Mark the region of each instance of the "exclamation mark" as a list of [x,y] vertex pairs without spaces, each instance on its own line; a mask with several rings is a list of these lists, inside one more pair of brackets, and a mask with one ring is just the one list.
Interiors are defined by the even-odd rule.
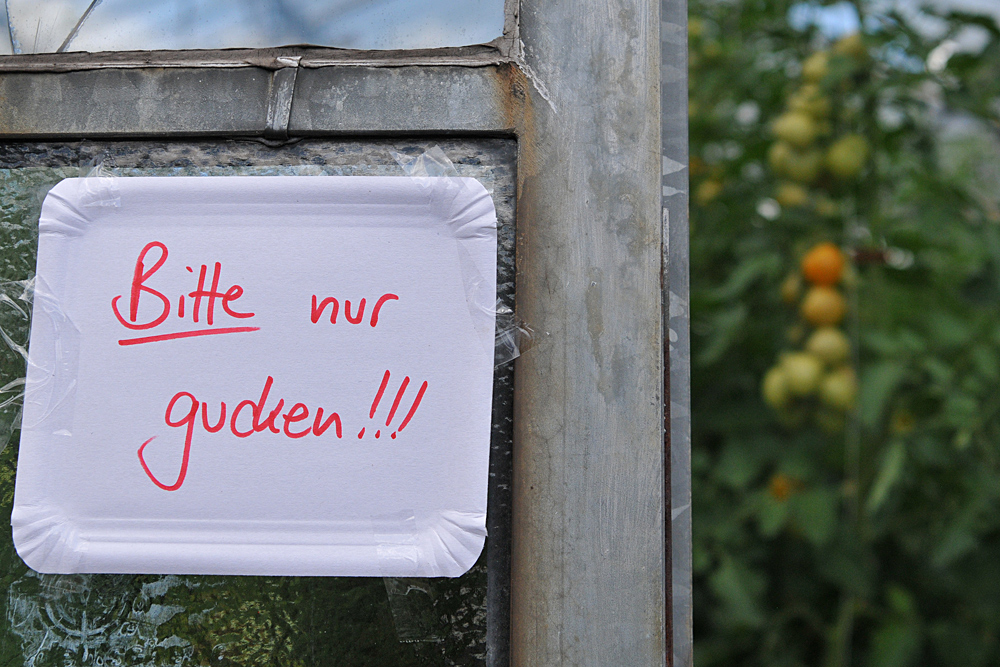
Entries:
[[[373,419],[390,378],[390,371],[386,370],[384,374],[379,388],[371,406],[369,415],[370,419]],[[362,428],[358,435],[359,439],[363,438],[365,432],[365,428]],[[380,431],[376,431],[376,438],[380,438]]]
[[396,433],[403,430],[412,418],[420,404],[424,394],[428,386],[428,382],[424,381],[421,386],[411,407],[397,430],[390,435],[392,439],[396,439]]

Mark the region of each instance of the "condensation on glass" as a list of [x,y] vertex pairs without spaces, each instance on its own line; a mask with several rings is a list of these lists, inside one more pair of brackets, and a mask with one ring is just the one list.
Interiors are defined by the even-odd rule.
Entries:
[[155,0],[3,0],[8,33],[0,36],[0,54],[182,49],[256,48],[306,44],[355,49],[409,49],[460,46],[489,42],[503,34],[505,0]]
[[404,175],[392,154],[418,155],[438,144],[460,175],[478,178],[493,198],[498,218],[497,292],[500,306],[514,306],[514,221],[516,144],[507,139],[436,142],[307,140],[275,149],[253,141],[203,142],[0,143],[0,532],[0,664],[26,666],[197,665],[318,667],[328,665],[506,665],[509,648],[510,487],[513,413],[513,370],[509,363],[495,370],[486,547],[476,566],[457,579],[249,577],[150,575],[45,575],[29,570],[13,550],[10,525],[19,436],[21,392],[25,373],[40,207],[47,190],[64,178],[85,175],[100,158],[102,172],[118,176],[365,175]]

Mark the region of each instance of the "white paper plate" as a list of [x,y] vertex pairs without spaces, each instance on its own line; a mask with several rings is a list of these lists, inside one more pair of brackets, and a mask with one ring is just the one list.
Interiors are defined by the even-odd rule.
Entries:
[[42,208],[25,403],[12,520],[16,550],[29,566],[41,572],[169,573],[275,575],[458,576],[474,564],[484,543],[492,392],[497,220],[490,196],[476,180],[464,178],[323,177],[137,178],[67,179],[51,190]]

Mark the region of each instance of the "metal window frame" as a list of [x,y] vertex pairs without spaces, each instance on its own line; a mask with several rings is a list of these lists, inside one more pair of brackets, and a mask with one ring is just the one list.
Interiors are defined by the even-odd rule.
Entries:
[[0,57],[0,140],[85,138],[248,137],[277,141],[300,136],[504,136],[517,138],[517,310],[544,339],[516,363],[515,391],[511,643],[513,665],[652,665],[675,664],[690,665],[690,560],[682,562],[690,543],[689,488],[686,484],[686,169],[667,170],[668,161],[686,165],[685,3],[681,0],[615,0],[586,4],[543,0],[508,0],[504,35],[488,45],[423,51],[357,51],[309,47],[242,50],[54,54]]

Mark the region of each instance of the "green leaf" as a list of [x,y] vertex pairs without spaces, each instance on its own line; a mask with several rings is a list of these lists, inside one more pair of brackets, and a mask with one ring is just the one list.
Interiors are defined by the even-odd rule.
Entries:
[[782,266],[781,257],[775,253],[750,257],[739,264],[722,286],[709,291],[707,295],[709,299],[717,302],[728,301],[742,294],[758,279],[765,276],[777,276]]
[[953,365],[935,356],[927,356],[921,360],[921,365],[935,384],[942,386],[946,386],[950,384],[954,378],[955,372]]
[[797,526],[807,540],[816,546],[821,546],[827,543],[832,536],[837,525],[839,506],[839,494],[828,488],[817,488],[808,490],[794,496],[788,501],[792,507],[792,512]]
[[759,529],[762,536],[767,537],[772,537],[776,535],[783,529],[787,522],[789,515],[789,510],[790,504],[788,500],[784,501],[779,501],[770,494],[765,492],[761,498],[758,516],[759,522]]
[[917,607],[915,599],[912,592],[897,584],[891,584],[887,586],[886,597],[887,602],[892,610],[897,614],[902,616],[911,617],[916,615]]
[[763,577],[729,557],[723,559],[721,565],[710,578],[710,585],[713,591],[725,605],[734,622],[740,625],[758,627],[763,624],[764,618],[758,599],[765,585]]
[[977,547],[978,541],[965,525],[953,525],[945,534],[940,542],[935,547],[931,555],[931,563],[938,568],[945,568],[970,552]]
[[898,338],[885,331],[874,330],[865,332],[861,334],[865,347],[880,355],[888,356],[897,354],[901,351],[902,346]]
[[743,304],[738,304],[715,315],[712,322],[707,344],[698,356],[697,360],[700,365],[706,366],[715,363],[726,353],[743,327],[747,317],[747,307]]
[[905,667],[911,665],[920,647],[920,631],[917,622],[912,619],[895,619],[889,621],[876,631],[872,639],[871,656],[871,667]]
[[900,440],[896,440],[890,445],[883,458],[876,478],[866,503],[866,510],[870,513],[876,512],[883,503],[889,492],[898,480],[906,458],[905,444]]
[[717,477],[721,482],[735,489],[744,489],[760,472],[763,461],[756,451],[745,442],[737,439],[729,442],[723,450],[722,454],[714,470]]
[[869,368],[863,373],[860,388],[858,405],[860,421],[869,428],[874,428],[880,421],[889,401],[906,374],[907,368],[903,362],[896,360],[887,360],[874,365]]
[[981,408],[980,401],[975,397],[960,393],[952,393],[946,399],[943,408],[943,416],[946,422],[956,427],[967,426],[977,418],[981,412]]
[[926,320],[929,333],[937,343],[946,347],[960,347],[966,345],[971,338],[972,334],[968,321],[945,311],[938,309]]

